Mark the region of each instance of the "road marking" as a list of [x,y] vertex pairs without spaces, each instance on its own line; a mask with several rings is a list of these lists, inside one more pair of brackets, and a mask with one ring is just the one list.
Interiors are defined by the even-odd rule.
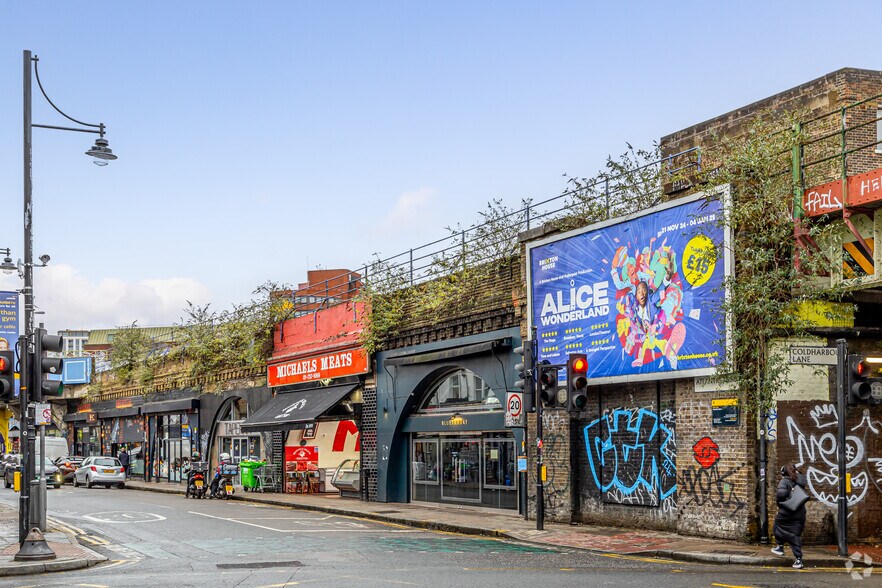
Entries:
[[82,535],[78,536],[78,540],[84,540],[94,545],[108,545],[109,542],[101,538],[88,535]]
[[754,588],[751,586],[729,585],[728,584],[716,583],[712,583],[711,586],[722,588]]
[[134,563],[139,560],[130,560],[124,559],[122,560],[114,560],[110,563],[106,565],[96,566],[94,569],[97,571],[103,571],[111,568],[118,567],[122,565],[130,563]]
[[[237,518],[222,517],[194,511],[187,511],[187,513],[225,521],[237,523],[280,533],[325,533],[344,532],[351,533],[355,532],[374,533],[387,533],[391,531],[384,529],[352,528],[357,526],[366,527],[357,523],[343,522],[335,523],[341,525],[348,525],[348,528],[332,529],[281,529],[253,523]],[[401,533],[404,532],[420,532],[416,529],[402,529],[391,532]]]
[[[139,512],[107,511],[85,515],[82,517],[93,522],[116,524],[133,524],[149,522],[157,522],[166,520],[166,517],[153,513]],[[121,516],[130,520],[113,520],[117,516]]]
[[105,585],[89,584],[76,584],[76,586],[78,586],[88,588],[109,588],[109,587]]

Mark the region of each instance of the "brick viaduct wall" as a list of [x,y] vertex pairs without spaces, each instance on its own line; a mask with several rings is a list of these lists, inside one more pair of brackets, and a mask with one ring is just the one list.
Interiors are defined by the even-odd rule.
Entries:
[[[600,386],[590,389],[595,402],[573,419],[562,410],[547,411],[543,420],[544,462],[547,468],[545,507],[547,520],[675,531],[688,535],[744,540],[755,531],[756,481],[754,473],[754,444],[747,434],[752,422],[743,412],[740,427],[713,427],[712,422],[712,399],[732,397],[728,392],[696,392],[691,379]],[[535,517],[535,448],[530,444],[528,497],[529,517]],[[529,415],[527,440],[535,441],[535,415]]]

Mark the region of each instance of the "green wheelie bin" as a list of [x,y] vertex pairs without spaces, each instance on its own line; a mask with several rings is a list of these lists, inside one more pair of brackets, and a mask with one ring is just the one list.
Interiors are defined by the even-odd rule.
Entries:
[[253,491],[259,489],[259,484],[255,476],[255,470],[260,467],[264,466],[267,462],[263,461],[258,461],[244,460],[239,463],[241,483],[245,491],[251,490]]

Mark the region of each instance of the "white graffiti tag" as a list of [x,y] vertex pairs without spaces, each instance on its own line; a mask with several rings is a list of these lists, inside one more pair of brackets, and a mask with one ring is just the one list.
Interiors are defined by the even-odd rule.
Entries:
[[[838,445],[835,432],[837,421],[836,407],[832,404],[816,405],[809,413],[816,429],[802,432],[792,416],[787,416],[786,423],[790,443],[797,447],[799,459],[796,466],[805,466],[809,490],[816,499],[830,507],[836,507],[839,496],[838,489],[839,479],[837,459]],[[869,480],[866,472],[855,473],[862,465],[865,458],[865,450],[863,440],[853,435],[847,435],[846,440],[846,468],[851,474],[851,492],[847,499],[849,506],[853,506],[863,500],[868,490]]]

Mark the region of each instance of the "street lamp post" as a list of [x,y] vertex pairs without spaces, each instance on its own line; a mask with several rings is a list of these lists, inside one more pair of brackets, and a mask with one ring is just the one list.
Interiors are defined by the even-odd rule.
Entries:
[[[30,408],[30,401],[41,401],[40,383],[35,381],[32,363],[40,359],[32,357],[34,338],[33,246],[32,173],[32,128],[42,128],[99,134],[95,144],[86,154],[92,156],[98,165],[105,165],[116,158],[104,137],[105,124],[90,124],[72,118],[59,109],[49,98],[41,84],[38,69],[38,58],[28,50],[23,50],[23,125],[24,197],[23,201],[24,237],[24,260],[22,269],[24,284],[22,291],[24,298],[24,340],[20,348],[19,360],[21,379],[20,401],[22,424],[21,432],[22,462],[22,480],[19,513],[19,539],[23,550],[29,530],[29,514],[32,496],[31,481],[35,473],[35,460],[34,415]],[[60,114],[81,127],[64,127],[32,123],[32,71],[36,76],[37,84],[48,103]],[[46,509],[45,501],[41,500],[40,509]],[[21,550],[15,559],[25,559],[27,555],[20,558]]]

